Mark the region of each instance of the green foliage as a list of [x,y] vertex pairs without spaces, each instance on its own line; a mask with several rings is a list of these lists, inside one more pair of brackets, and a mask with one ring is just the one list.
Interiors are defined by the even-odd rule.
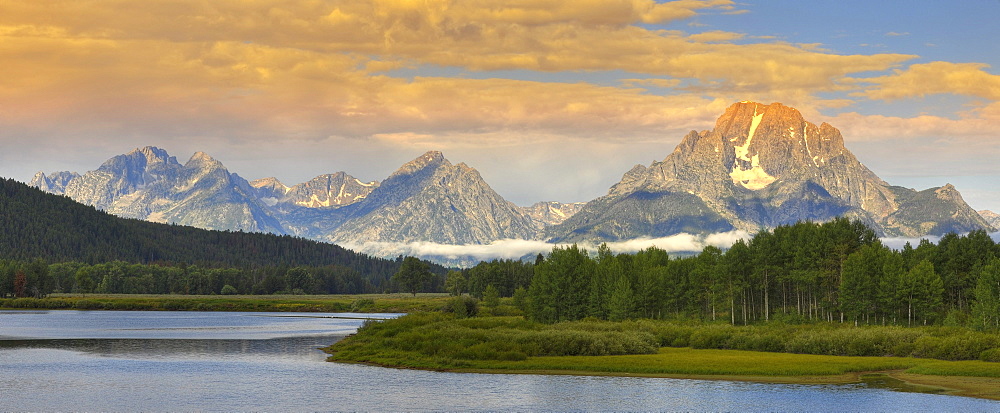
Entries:
[[514,291],[513,298],[513,303],[515,307],[522,311],[527,311],[529,306],[528,299],[529,301],[528,292],[524,287],[519,287]]
[[591,280],[595,265],[585,251],[574,245],[566,248],[555,247],[544,261],[536,265],[534,271],[535,275],[529,290],[531,316],[535,319],[544,322],[553,322],[569,320],[577,320],[588,316],[588,300]]
[[483,304],[487,307],[493,308],[497,307],[500,303],[500,299],[498,290],[491,284],[486,287],[483,293]]
[[460,296],[467,290],[467,281],[462,271],[456,271],[452,270],[446,274],[445,285],[445,290],[454,296]]
[[474,317],[479,314],[479,307],[478,305],[479,301],[473,297],[464,295],[454,297],[449,300],[445,308],[445,312],[450,312],[454,314],[456,318],[463,318]]
[[625,276],[619,276],[611,288],[610,294],[607,300],[608,314],[608,319],[612,321],[621,321],[630,318],[634,315],[634,297],[630,282]]
[[899,298],[906,308],[908,324],[920,323],[925,325],[936,320],[942,308],[942,301],[944,290],[942,280],[935,271],[932,263],[924,259],[902,276],[898,289]]
[[992,348],[982,351],[980,355],[979,359],[983,361],[992,362],[1000,362],[1000,348]]
[[979,271],[979,275],[974,292],[975,301],[972,307],[972,318],[974,325],[978,328],[990,330],[1000,329],[1000,259],[995,258]]
[[[257,292],[269,294],[279,291],[297,291],[328,294],[381,292],[387,289],[389,278],[400,269],[401,262],[358,254],[335,245],[297,238],[270,234],[204,230],[185,226],[160,224],[116,217],[62,197],[49,194],[10,179],[0,179],[0,290],[0,298],[12,295],[42,297],[54,292],[102,293],[219,294],[225,282],[245,293]],[[22,291],[14,291],[17,270],[24,272]],[[180,269],[179,273],[165,275],[154,267]],[[434,274],[443,274],[446,270],[441,266],[428,264]],[[440,286],[432,283],[427,290],[436,290]],[[223,278],[228,278],[222,285],[216,281]],[[147,266],[138,270],[131,265]],[[233,274],[242,279],[232,281]]]
[[494,260],[487,262],[481,262],[467,271],[467,287],[470,294],[476,297],[482,298],[484,292],[489,284],[497,289],[500,297],[511,297],[517,288],[523,288],[527,289],[533,277],[534,271],[532,264],[513,260]]
[[[544,325],[518,317],[455,318],[452,314],[410,314],[395,320],[368,323],[355,334],[327,348],[331,360],[425,369],[457,369],[469,371],[577,372],[662,375],[702,375],[790,377],[797,376],[814,380],[818,376],[857,377],[848,373],[900,370],[910,373],[950,376],[1000,377],[1000,364],[988,361],[1000,359],[1000,347],[987,348],[965,361],[946,361],[905,357],[884,357],[890,352],[905,355],[918,348],[936,351],[946,358],[967,357],[997,337],[962,329],[885,327],[872,326],[862,327],[828,323],[792,326],[775,323],[758,326],[734,326],[719,324],[689,324],[648,320],[608,322],[590,319]],[[687,348],[655,348],[664,341],[691,343]],[[987,391],[995,391],[995,381],[974,379]],[[950,353],[946,350],[960,341],[975,343]],[[771,351],[790,351],[794,349],[813,354],[780,354]],[[791,348],[785,348],[783,342],[794,341]],[[902,354],[895,349],[910,348]]]
[[351,303],[350,310],[352,312],[367,312],[371,310],[375,305],[375,300],[368,298],[360,298],[355,300]]
[[548,256],[540,255],[535,261],[534,276],[528,289],[527,313],[533,320],[547,323],[593,317],[610,321],[637,318],[714,321],[726,320],[732,325],[749,325],[773,320],[788,323],[847,322],[857,325],[977,325],[981,328],[1000,328],[1000,282],[990,277],[1000,278],[1000,269],[988,267],[984,258],[994,257],[998,246],[980,230],[964,236],[951,235],[943,239],[940,247],[923,240],[916,249],[908,244],[902,251],[894,251],[881,244],[874,232],[858,221],[839,219],[824,223],[801,222],[758,232],[750,241],[739,240],[728,251],[706,246],[698,255],[672,258],[655,246],[632,255],[614,255],[605,244],[599,247],[595,256],[575,246],[554,248]]
[[236,288],[229,284],[225,284],[221,290],[220,294],[225,295],[234,295],[238,294],[238,292]]
[[429,264],[414,257],[408,257],[404,258],[398,272],[392,276],[392,280],[399,286],[402,291],[409,292],[414,296],[423,289],[425,285],[431,282],[435,275],[430,270]]
[[[454,315],[439,313],[408,314],[397,319],[368,324],[359,330],[357,335],[334,344],[329,350],[333,353],[332,359],[359,361],[381,364],[407,363],[405,365],[462,367],[472,360],[493,360],[500,361],[523,360],[528,357],[541,356],[636,354],[650,354],[656,352],[656,342],[652,334],[626,329],[614,323],[590,322],[573,322],[548,325],[531,322],[519,317],[458,318]],[[462,297],[455,297],[451,302],[456,302]]]

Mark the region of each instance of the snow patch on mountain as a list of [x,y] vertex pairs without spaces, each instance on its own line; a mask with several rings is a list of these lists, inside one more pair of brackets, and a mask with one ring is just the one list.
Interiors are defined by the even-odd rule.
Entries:
[[[730,175],[734,183],[748,189],[755,190],[763,189],[775,181],[777,179],[770,175],[764,170],[760,164],[759,154],[749,155],[750,147],[757,129],[759,126],[764,116],[764,112],[758,113],[755,105],[754,112],[747,138],[743,145],[734,146],[734,152],[736,159]],[[744,168],[746,164],[749,164],[749,169]]]

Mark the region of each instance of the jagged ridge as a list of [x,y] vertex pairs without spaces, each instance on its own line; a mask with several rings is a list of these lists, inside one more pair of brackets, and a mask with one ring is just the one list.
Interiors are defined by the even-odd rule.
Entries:
[[840,216],[860,219],[883,235],[916,236],[991,227],[966,204],[953,188],[944,187],[941,197],[929,197],[913,190],[890,186],[858,161],[845,147],[841,132],[825,122],[818,126],[805,120],[797,110],[778,103],[767,105],[751,102],[740,102],[729,107],[711,131],[689,133],[669,156],[646,167],[638,164],[602,197],[589,203],[577,214],[561,224],[549,228],[546,235],[555,241],[614,240],[649,236],[656,237],[670,235],[682,227],[702,232],[733,228],[751,231],[804,220],[824,221]]

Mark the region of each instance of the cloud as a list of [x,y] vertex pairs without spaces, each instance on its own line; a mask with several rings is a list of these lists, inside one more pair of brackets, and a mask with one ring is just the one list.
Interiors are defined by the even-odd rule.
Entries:
[[[481,261],[488,261],[496,259],[519,259],[540,254],[548,254],[554,248],[564,248],[572,244],[554,244],[536,240],[526,240],[506,239],[479,245],[452,245],[427,242],[398,243],[378,242],[369,242],[358,244],[345,244],[344,247],[357,251],[385,257],[394,257],[400,255],[436,258],[471,266]],[[671,253],[697,253],[709,245],[726,250],[739,240],[749,241],[753,236],[745,231],[730,231],[732,232],[698,235],[684,233],[662,238],[642,238],[623,241],[605,243],[614,254],[622,253],[631,254],[651,247],[655,247]],[[918,238],[888,237],[880,239],[883,245],[900,251],[908,242],[915,248],[923,238],[935,244],[942,238],[938,236],[926,236]],[[585,243],[576,246],[593,254],[598,250],[599,244]],[[993,239],[1000,241],[1000,232],[990,234]]]
[[619,81],[626,87],[632,88],[637,87],[647,87],[670,88],[676,87],[681,83],[681,79],[669,79],[654,78],[650,79],[623,79]]
[[[840,90],[839,78],[861,71],[884,70],[912,57],[905,55],[840,56],[810,46],[775,42],[732,44],[744,35],[716,30],[693,34],[639,26],[691,18],[705,11],[737,11],[735,4],[728,0],[659,2],[649,0],[508,2],[500,0],[402,2],[398,1],[182,0],[149,0],[139,9],[121,0],[97,4],[28,2],[9,5],[0,18],[0,59],[5,62],[5,76],[0,81],[0,107],[4,108],[2,123],[10,130],[35,128],[35,133],[54,135],[87,133],[136,138],[158,136],[225,137],[233,142],[282,138],[317,140],[333,136],[369,137],[442,135],[471,142],[498,132],[559,135],[572,138],[648,137],[670,131],[709,127],[723,103],[749,98],[790,103],[822,102],[812,97],[818,91]],[[398,77],[390,74],[398,68],[445,66],[477,71],[521,69],[540,71],[620,71],[652,75],[660,79],[621,81],[625,88],[592,84],[456,77]],[[643,86],[668,89],[668,96],[649,93]]]
[[[390,257],[401,255],[409,255],[421,257],[440,257],[452,261],[460,260],[466,263],[499,259],[516,259],[541,253],[546,254],[556,247],[565,247],[570,244],[553,244],[542,241],[506,239],[495,241],[489,244],[473,245],[451,245],[428,242],[397,243],[373,242],[343,245],[347,248],[379,256]],[[744,231],[704,235],[696,235],[684,233],[662,238],[643,238],[617,242],[606,243],[613,253],[633,253],[653,246],[668,252],[697,252],[708,246],[727,248],[740,239],[750,239],[750,234]],[[591,243],[578,244],[578,246],[591,252],[596,252],[600,245]]]
[[902,250],[908,242],[912,247],[916,248],[922,239],[925,239],[935,244],[939,242],[941,237],[939,236],[927,236],[916,238],[898,237],[888,237],[879,239],[883,245],[895,250]]
[[[902,250],[906,243],[910,243],[913,248],[917,247],[921,241],[925,239],[933,244],[937,244],[941,238],[940,236],[924,236],[926,237],[912,238],[894,237],[880,238],[881,242],[886,246],[892,249],[898,250]],[[1000,232],[995,232],[988,235],[995,241],[1000,241]],[[958,234],[963,236],[967,234]]]
[[948,94],[974,96],[995,101],[1000,100],[1000,76],[986,72],[989,65],[978,63],[954,63],[938,61],[924,64],[913,64],[905,70],[897,70],[891,75],[868,78],[851,79],[855,82],[876,85],[857,94],[873,99],[887,101],[938,94]]
[[[649,0],[589,1],[571,2],[549,0],[516,4],[501,0],[400,2],[396,1],[339,1],[299,2],[275,0],[243,1],[148,1],[143,8],[123,7],[127,2],[108,1],[97,5],[70,4],[57,8],[41,3],[16,4],[5,11],[0,24],[9,41],[26,42],[43,38],[69,48],[86,49],[85,42],[100,41],[112,47],[104,51],[113,54],[97,63],[73,66],[83,69],[107,68],[135,50],[156,49],[163,55],[182,55],[197,62],[197,50],[210,50],[217,44],[248,43],[266,48],[321,55],[345,54],[389,62],[388,67],[410,61],[420,64],[458,67],[479,71],[521,69],[553,72],[578,70],[593,71],[617,70],[715,82],[735,92],[813,88],[836,90],[839,78],[856,72],[885,70],[915,56],[890,54],[841,56],[817,50],[812,46],[781,43],[731,44],[744,35],[716,30],[690,35],[679,31],[647,29],[636,24],[661,23],[688,18],[707,10],[733,11],[732,1],[682,1],[659,3]],[[267,75],[268,68],[258,63],[245,75]],[[250,76],[229,83],[237,88],[255,80]],[[22,61],[35,55],[27,53],[18,56]]]
[[709,31],[688,36],[688,39],[694,42],[700,43],[721,42],[725,42],[742,39],[745,35],[741,33],[737,33],[721,31]]
[[982,139],[996,136],[995,130],[1000,129],[1000,101],[961,113],[958,119],[937,115],[922,115],[908,118],[904,117],[877,115],[865,115],[855,112],[846,112],[822,119],[842,130],[846,141],[905,141],[919,138],[950,139],[962,140],[969,144],[985,144],[992,143],[992,139]]

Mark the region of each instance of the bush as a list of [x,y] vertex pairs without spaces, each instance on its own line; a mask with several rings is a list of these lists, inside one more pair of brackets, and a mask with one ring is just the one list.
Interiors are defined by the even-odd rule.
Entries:
[[355,300],[351,303],[350,312],[358,313],[359,312],[367,312],[371,308],[375,306],[375,301],[370,298],[360,298]]
[[729,341],[732,335],[734,328],[727,326],[707,326],[697,330],[691,334],[689,341],[689,346],[698,349],[725,349],[729,348]]
[[979,359],[983,361],[994,362],[1000,362],[1000,348],[992,348],[984,351],[979,354]]
[[231,285],[227,284],[222,287],[221,292],[222,295],[234,295],[238,294],[238,292],[236,288]]
[[78,300],[74,303],[73,308],[81,310],[98,310],[104,308],[103,304],[99,302],[91,300]]
[[780,332],[754,328],[744,328],[730,338],[729,343],[729,348],[739,350],[773,352],[781,352],[785,351],[785,345],[787,338],[782,336]]
[[457,296],[449,300],[445,308],[445,312],[453,313],[456,318],[460,318],[475,317],[479,312],[478,300],[470,296]]

